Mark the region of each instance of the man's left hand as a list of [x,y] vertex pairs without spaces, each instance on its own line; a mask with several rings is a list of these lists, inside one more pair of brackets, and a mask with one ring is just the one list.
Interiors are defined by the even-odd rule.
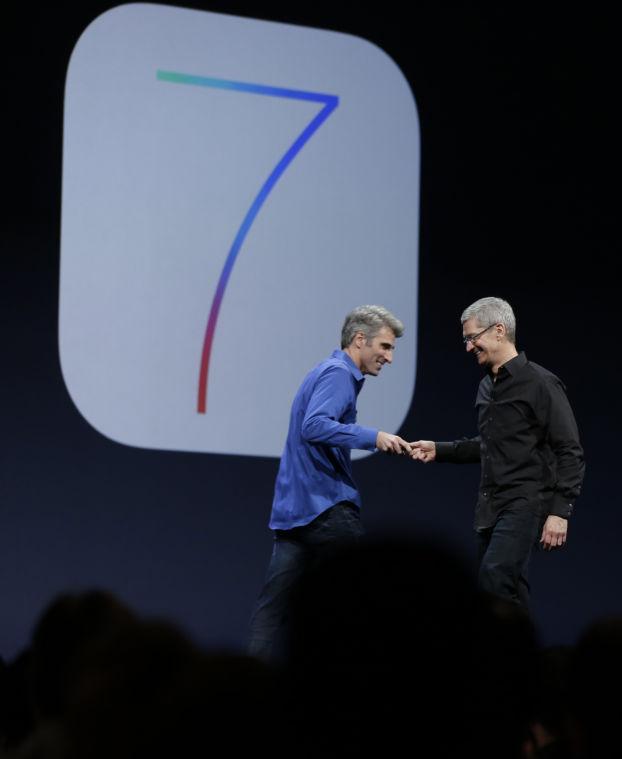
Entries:
[[568,520],[554,515],[549,515],[544,525],[540,542],[545,550],[551,550],[561,547],[566,543]]

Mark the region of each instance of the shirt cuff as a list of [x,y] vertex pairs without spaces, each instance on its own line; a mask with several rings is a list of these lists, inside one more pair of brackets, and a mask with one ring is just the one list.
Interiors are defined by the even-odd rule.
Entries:
[[555,494],[552,499],[549,511],[551,515],[557,516],[565,519],[569,519],[573,512],[574,508],[574,503],[565,498],[560,494]]
[[455,447],[454,442],[435,442],[435,461],[440,462],[447,461],[451,459],[455,452]]
[[376,443],[378,432],[378,430],[363,427],[361,430],[361,443],[358,449],[374,451],[376,448]]

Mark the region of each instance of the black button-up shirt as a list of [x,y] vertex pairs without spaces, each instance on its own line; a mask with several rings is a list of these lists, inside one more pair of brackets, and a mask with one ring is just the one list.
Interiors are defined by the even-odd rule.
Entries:
[[527,359],[523,351],[498,369],[496,378],[490,373],[482,379],[478,389],[477,400],[479,437],[447,443],[436,443],[436,460],[462,463],[481,461],[481,479],[475,518],[475,529],[483,529],[493,525],[497,514],[510,502],[518,498],[542,502],[545,513],[567,518],[571,515],[583,481],[584,463],[576,422],[562,383],[554,374]]

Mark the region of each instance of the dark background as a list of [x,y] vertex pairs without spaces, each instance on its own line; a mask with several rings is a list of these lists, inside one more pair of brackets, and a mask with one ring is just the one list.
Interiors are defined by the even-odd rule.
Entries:
[[[563,552],[536,555],[532,567],[534,617],[542,643],[572,642],[594,618],[621,610],[620,517],[617,450],[618,242],[619,167],[616,154],[619,125],[614,118],[620,88],[614,21],[597,3],[570,9],[568,5],[412,3],[407,15],[401,3],[386,1],[365,11],[358,3],[314,3],[309,9],[281,3],[185,3],[188,7],[337,30],[371,39],[396,61],[411,84],[419,109],[422,148],[418,364],[416,393],[401,435],[445,439],[475,434],[474,395],[480,374],[460,343],[459,315],[464,307],[483,295],[498,295],[511,301],[518,318],[518,347],[564,379],[579,423],[588,463],[585,483]],[[57,343],[57,323],[64,79],[71,50],[87,23],[116,3],[86,1],[74,4],[11,4],[2,11],[3,171],[1,290],[2,328],[0,474],[0,655],[10,658],[26,644],[40,611],[60,592],[97,586],[109,589],[141,612],[172,618],[202,644],[243,647],[248,618],[269,557],[271,537],[266,527],[277,460],[139,450],[114,443],[94,431],[74,408],[61,378]],[[472,552],[472,511],[478,478],[478,467],[425,466],[378,455],[354,465],[364,497],[364,521],[369,531],[403,530],[438,536],[469,557]]]

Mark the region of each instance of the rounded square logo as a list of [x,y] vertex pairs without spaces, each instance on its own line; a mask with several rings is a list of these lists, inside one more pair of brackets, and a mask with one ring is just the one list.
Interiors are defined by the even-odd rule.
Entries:
[[387,430],[398,429],[409,409],[415,384],[420,141],[417,111],[411,90],[396,64],[379,48],[357,36],[159,5],[138,4],[115,7],[95,20],[78,41],[67,72],[64,129],[59,345],[64,382],[80,413],[101,433],[120,443],[147,448],[279,457],[286,435],[291,401],[304,375],[337,346],[344,314],[359,304],[379,303],[393,311],[406,325],[392,365],[377,379],[369,378],[359,400],[359,422]]

